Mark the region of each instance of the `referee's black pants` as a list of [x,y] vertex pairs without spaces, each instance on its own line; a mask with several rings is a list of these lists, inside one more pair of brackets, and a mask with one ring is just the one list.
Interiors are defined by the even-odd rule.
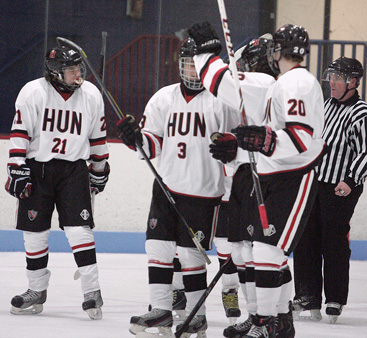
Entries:
[[349,245],[349,241],[350,221],[354,212],[355,207],[363,190],[363,186],[356,186],[347,197],[342,197],[335,195],[334,189],[336,185],[319,182],[319,190],[314,205],[304,232],[299,243],[294,251],[294,269],[295,299],[302,297],[318,303],[321,309],[323,278],[324,278],[325,303],[334,302],[344,305],[347,303],[349,284],[349,263],[351,251]]

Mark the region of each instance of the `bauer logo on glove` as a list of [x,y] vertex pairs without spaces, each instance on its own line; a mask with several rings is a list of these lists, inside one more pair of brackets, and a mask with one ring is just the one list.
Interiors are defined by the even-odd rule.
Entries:
[[17,198],[22,199],[29,197],[31,194],[32,187],[31,176],[31,172],[30,168],[29,168],[24,165],[19,166],[15,164],[8,164],[8,179],[5,186],[6,191],[11,195]]

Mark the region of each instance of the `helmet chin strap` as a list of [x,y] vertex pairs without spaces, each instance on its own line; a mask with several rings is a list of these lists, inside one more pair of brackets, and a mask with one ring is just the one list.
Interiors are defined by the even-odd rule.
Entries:
[[336,100],[340,102],[347,94],[348,92],[357,88],[355,85],[353,88],[348,88],[348,86],[347,86],[345,91],[343,95],[338,99]]

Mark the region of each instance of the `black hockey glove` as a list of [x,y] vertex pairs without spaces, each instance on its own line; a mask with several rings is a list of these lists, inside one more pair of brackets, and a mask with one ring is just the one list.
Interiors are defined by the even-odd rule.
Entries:
[[5,185],[5,188],[8,193],[17,198],[22,199],[28,198],[31,194],[32,187],[31,176],[31,172],[30,168],[29,168],[24,165],[19,166],[15,164],[8,164],[8,179]]
[[119,137],[125,145],[134,150],[136,150],[136,142],[139,142],[141,145],[143,140],[141,132],[139,127],[133,115],[126,115],[125,117],[118,121],[117,126],[118,131],[119,133]]
[[237,152],[237,148],[238,146],[236,136],[230,133],[223,133],[216,132],[211,135],[211,140],[213,143],[209,145],[210,150],[209,150],[213,158],[219,160],[224,163],[230,162],[236,158]]
[[197,46],[197,50],[196,54],[209,53],[214,53],[215,55],[219,55],[222,49],[221,43],[216,32],[209,22],[205,21],[204,22],[195,24],[190,27],[188,31],[189,36],[193,38]]
[[94,170],[92,164],[89,165],[89,174],[90,186],[91,192],[95,192],[95,194],[97,194],[103,191],[107,183],[109,177],[110,171],[110,167],[108,162],[106,162],[104,170],[100,172],[98,172]]
[[276,134],[270,127],[266,126],[241,126],[231,130],[237,136],[238,146],[246,150],[253,152],[259,152],[267,156],[272,156],[275,149],[276,143]]

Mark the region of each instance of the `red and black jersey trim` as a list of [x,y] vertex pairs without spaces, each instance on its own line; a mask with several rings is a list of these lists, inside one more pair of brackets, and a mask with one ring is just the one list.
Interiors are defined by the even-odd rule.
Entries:
[[156,157],[156,149],[155,144],[153,140],[153,136],[159,143],[162,150],[163,140],[163,138],[157,136],[152,134],[144,133],[148,142],[149,156],[150,159],[152,159]]
[[[212,79],[209,88],[209,90],[216,98],[218,94],[218,89],[222,79],[224,75],[229,69],[227,65],[226,66],[218,70],[215,74]],[[200,72],[200,77],[202,84],[209,70],[209,66],[218,59],[219,59],[219,57],[214,55],[210,57],[209,58]]]
[[25,158],[26,156],[26,149],[10,149],[9,152],[9,156],[10,158],[15,157],[21,157]]
[[313,134],[313,129],[309,126],[304,124],[296,123],[286,123],[286,128],[282,130],[284,130],[292,141],[292,142],[298,151],[300,153],[301,153],[307,150],[307,148],[298,135],[297,136],[296,130],[303,130],[307,132],[311,137]]
[[102,162],[103,160],[107,160],[109,158],[109,154],[108,153],[106,154],[101,155],[91,154],[89,160],[96,162]]
[[12,130],[10,134],[10,138],[24,138],[24,139],[28,140],[32,139],[29,136],[27,131],[25,130],[15,129],[13,130]]
[[90,146],[94,146],[103,145],[106,143],[106,137],[100,137],[102,138],[90,139],[89,140]]

